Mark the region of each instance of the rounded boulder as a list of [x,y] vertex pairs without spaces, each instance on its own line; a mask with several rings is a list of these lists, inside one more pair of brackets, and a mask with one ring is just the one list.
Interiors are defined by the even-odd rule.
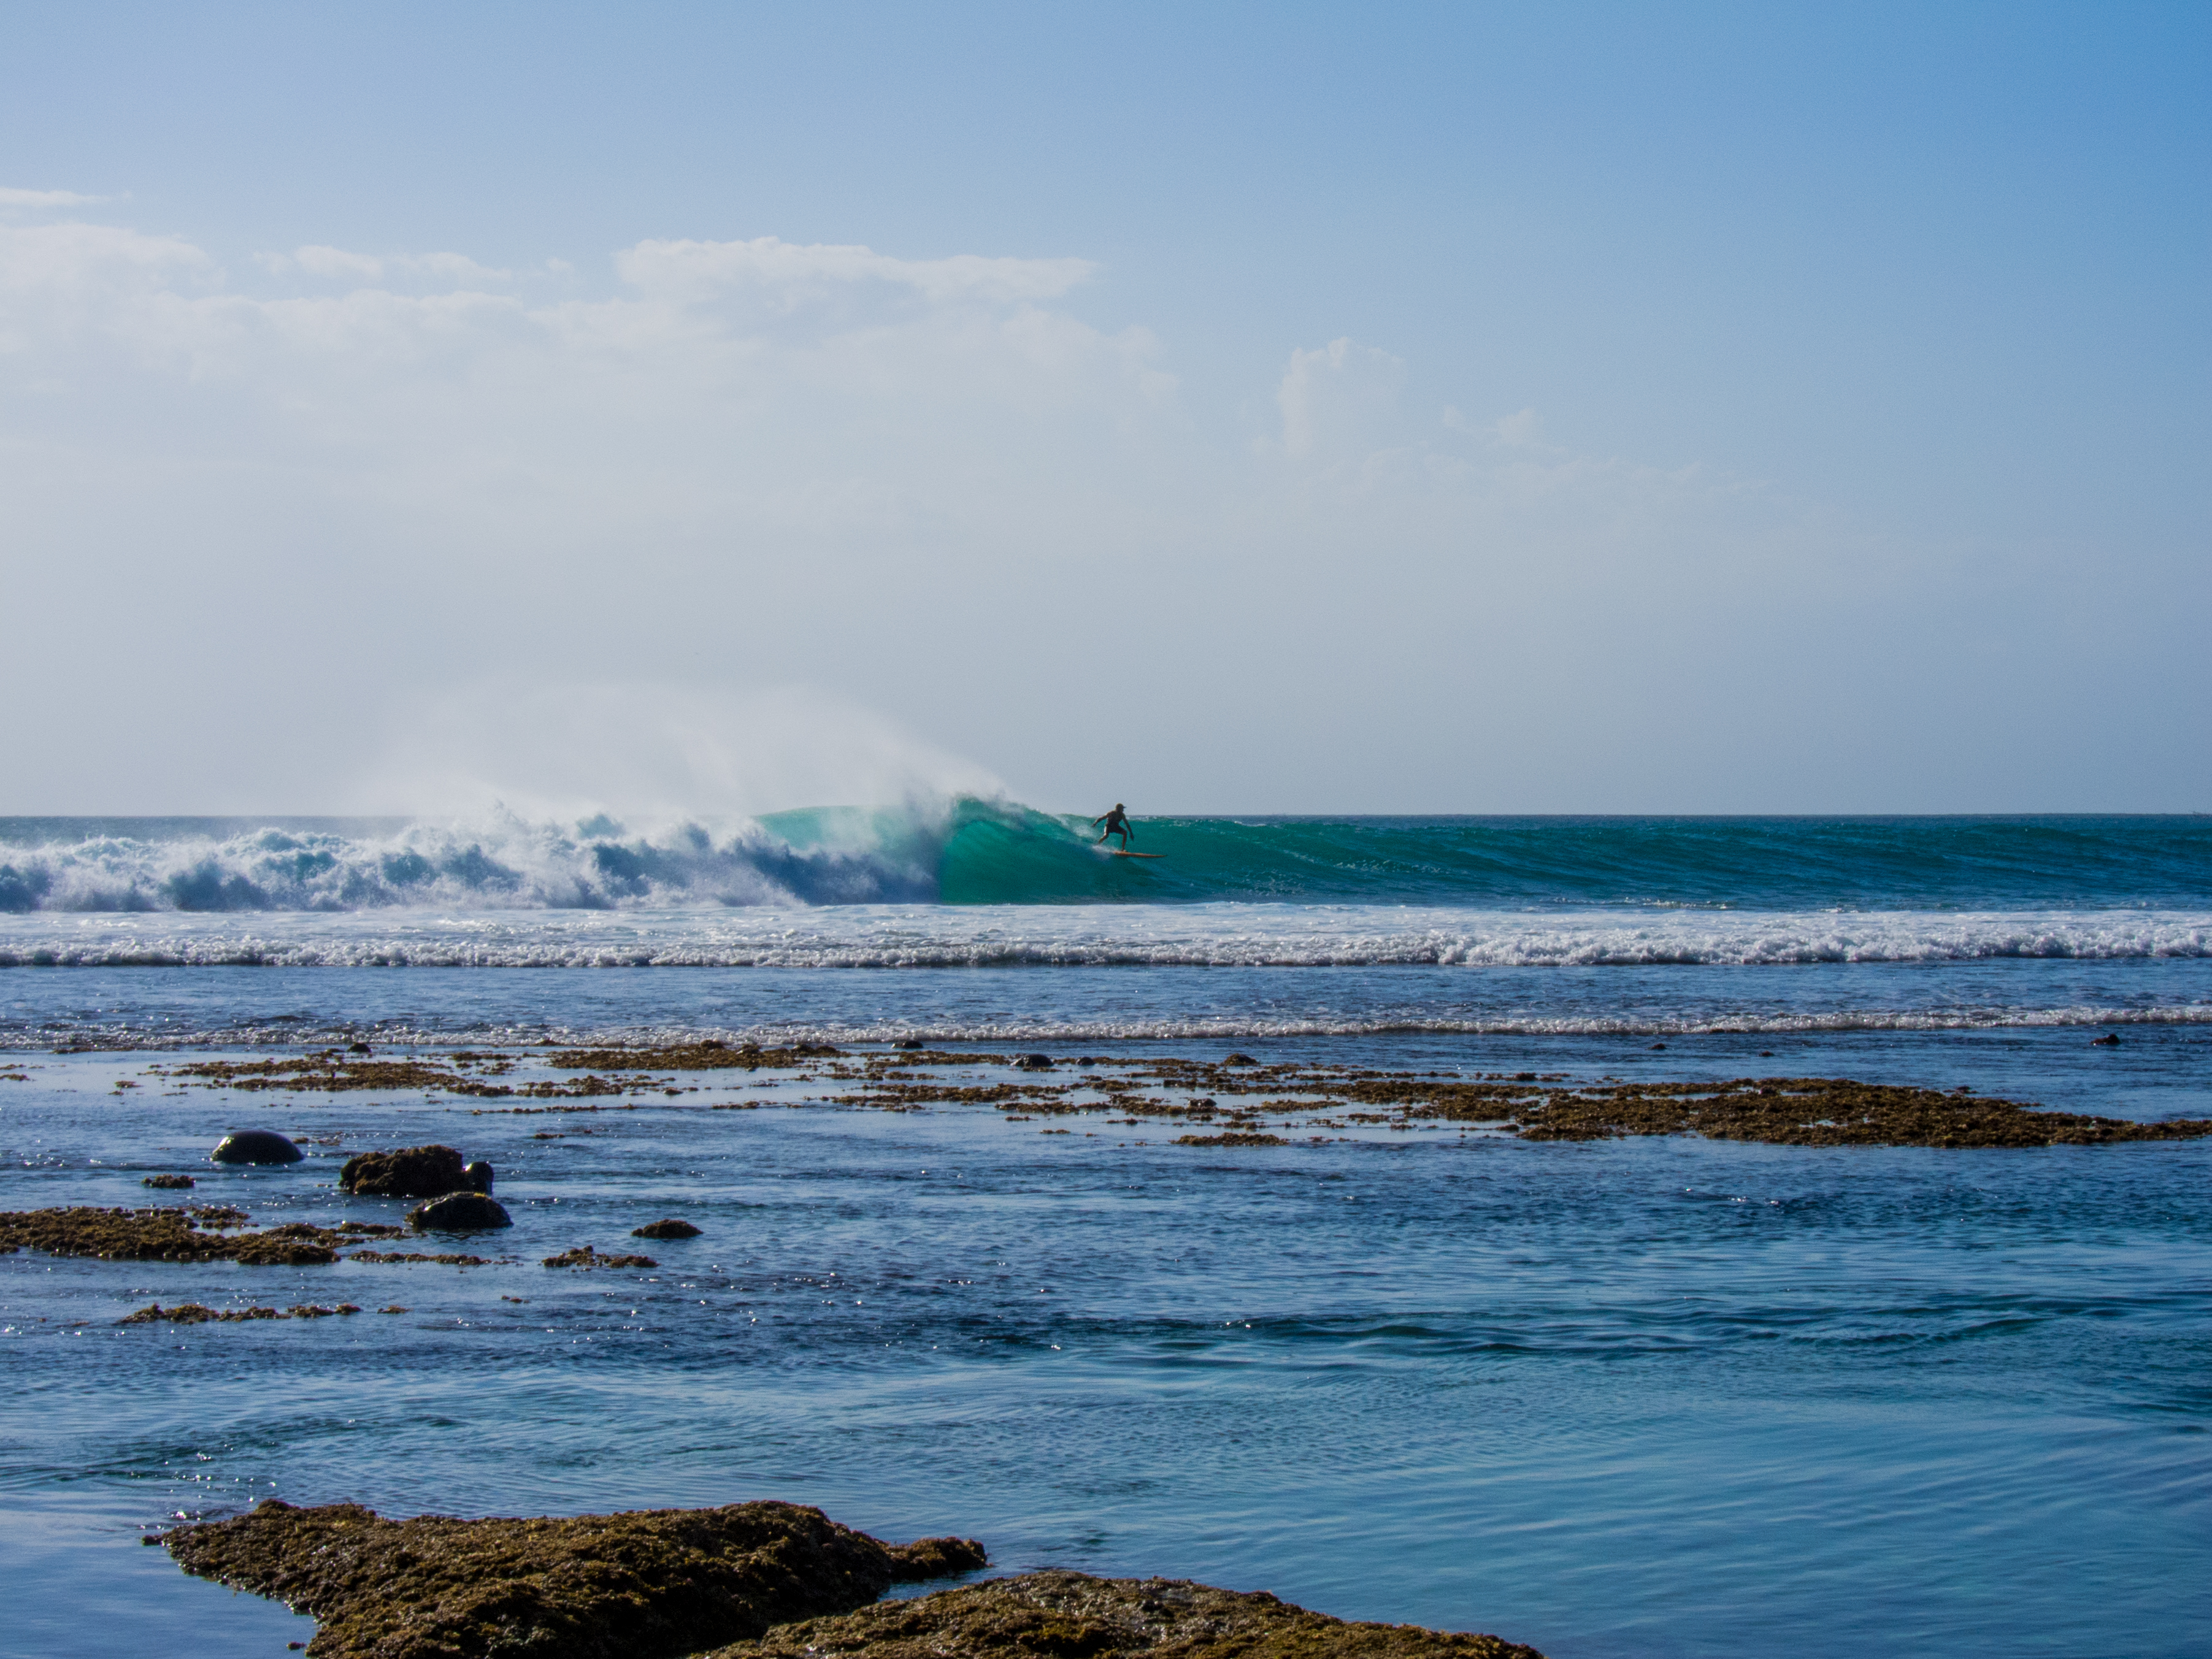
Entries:
[[305,1155],[290,1139],[276,1132],[258,1129],[236,1131],[227,1134],[210,1153],[211,1161],[226,1164],[261,1165],[287,1164],[300,1162]]
[[483,1231],[512,1226],[511,1218],[501,1205],[483,1194],[470,1190],[450,1192],[419,1205],[406,1215],[409,1225],[419,1231],[456,1232]]

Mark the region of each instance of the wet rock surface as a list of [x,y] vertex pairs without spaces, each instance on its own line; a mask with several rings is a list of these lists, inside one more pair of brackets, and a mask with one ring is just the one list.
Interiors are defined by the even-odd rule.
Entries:
[[[338,1183],[342,1189],[363,1196],[432,1198],[462,1190],[489,1193],[492,1175],[489,1164],[468,1165],[459,1149],[434,1144],[389,1152],[368,1152],[349,1158],[341,1170]],[[482,1170],[481,1181],[471,1178],[471,1170]]]
[[179,1174],[166,1173],[147,1176],[143,1179],[142,1185],[150,1188],[167,1190],[185,1190],[192,1188],[197,1184],[191,1176]]
[[679,1218],[665,1218],[633,1230],[631,1237],[659,1240],[690,1239],[700,1236],[702,1230],[695,1224]]
[[465,1656],[524,1655],[538,1659],[666,1659],[757,1638],[774,1626],[855,1610],[957,1549],[981,1557],[980,1547],[957,1540],[928,1540],[902,1552],[831,1521],[818,1510],[772,1502],[551,1519],[385,1519],[355,1504],[299,1509],[271,1498],[245,1516],[175,1528],[159,1540],[187,1571],[282,1601],[320,1621],[307,1650],[313,1659],[465,1659]]
[[1142,1655],[1181,1659],[1404,1659],[1465,1656],[1465,1659],[1543,1659],[1536,1650],[1488,1635],[1442,1632],[1417,1626],[1343,1621],[1303,1609],[1266,1593],[1240,1594],[1182,1581],[1097,1578],[1074,1572],[1048,1571],[1001,1579],[771,1629],[762,1640],[720,1649],[710,1659],[828,1659],[848,1655],[887,1659],[1091,1659],[1093,1656]]
[[418,1206],[406,1215],[408,1224],[419,1231],[459,1232],[507,1228],[514,1223],[504,1207],[488,1195],[471,1190],[452,1191]]
[[298,1146],[285,1135],[269,1130],[246,1130],[229,1133],[213,1150],[210,1156],[215,1163],[228,1164],[272,1165],[300,1163],[304,1156]]

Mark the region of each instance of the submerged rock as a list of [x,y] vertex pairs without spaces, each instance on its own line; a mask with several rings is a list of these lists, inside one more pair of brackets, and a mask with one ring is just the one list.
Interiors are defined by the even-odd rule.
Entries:
[[1438,1632],[1413,1626],[1347,1622],[1310,1612],[1264,1593],[1240,1594],[1180,1580],[1101,1579],[1071,1571],[1043,1571],[773,1628],[756,1644],[726,1647],[704,1659],[1102,1659],[1109,1654],[1192,1659],[1543,1659],[1536,1650],[1489,1635]]
[[193,1188],[196,1184],[192,1177],[182,1174],[164,1173],[144,1177],[141,1184],[148,1188],[167,1190],[182,1190]]
[[817,1510],[773,1502],[563,1518],[463,1520],[434,1516],[395,1522],[349,1503],[301,1510],[270,1498],[244,1517],[177,1527],[160,1540],[187,1571],[283,1601],[320,1621],[311,1650],[316,1659],[451,1659],[462,1655],[527,1654],[533,1659],[667,1659],[761,1637],[770,1626],[861,1607],[943,1558],[984,1562],[981,1547],[966,1540],[928,1540],[902,1552],[830,1521]]
[[688,1239],[700,1236],[702,1229],[687,1221],[672,1218],[651,1223],[634,1230],[630,1236],[657,1240]]
[[243,1130],[227,1134],[210,1153],[211,1160],[219,1164],[259,1165],[287,1164],[301,1161],[304,1155],[294,1141],[276,1132],[264,1130]]
[[462,1153],[448,1146],[432,1144],[387,1152],[368,1152],[349,1158],[341,1170],[338,1184],[343,1190],[366,1196],[430,1198],[464,1190],[489,1193],[493,1174],[489,1164],[465,1164]]
[[472,1190],[452,1191],[418,1206],[406,1215],[407,1224],[419,1231],[470,1231],[509,1227],[513,1224],[507,1212],[489,1196]]
[[1032,1071],[1052,1070],[1054,1063],[1049,1054],[1042,1053],[1031,1053],[1022,1055],[1014,1061],[1015,1068]]

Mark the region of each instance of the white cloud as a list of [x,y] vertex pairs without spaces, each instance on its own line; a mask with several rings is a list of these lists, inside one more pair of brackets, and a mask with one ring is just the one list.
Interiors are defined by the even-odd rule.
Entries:
[[418,255],[371,255],[323,245],[307,245],[295,249],[289,254],[276,253],[257,256],[263,267],[279,276],[297,273],[320,279],[380,281],[391,278],[484,284],[510,282],[513,273],[507,270],[486,267],[460,253],[443,252]]
[[907,260],[857,246],[789,244],[769,236],[743,241],[647,240],[617,256],[617,266],[623,278],[653,298],[702,299],[741,289],[763,292],[788,307],[835,292],[878,283],[908,291],[936,303],[967,300],[990,305],[1060,298],[1095,273],[1093,263],[1078,258],[1028,259],[964,255],[930,260]]
[[41,190],[11,187],[0,187],[0,208],[59,208],[94,204],[111,198],[64,191]]

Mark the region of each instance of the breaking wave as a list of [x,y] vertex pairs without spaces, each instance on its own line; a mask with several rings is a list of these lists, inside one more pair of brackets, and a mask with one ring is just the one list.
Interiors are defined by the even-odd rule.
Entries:
[[[1116,860],[1092,845],[1086,824],[1001,800],[966,799],[895,808],[814,808],[719,824],[690,821],[630,828],[603,817],[576,823],[532,822],[508,813],[467,824],[354,820],[0,819],[0,912],[96,914],[702,909],[890,904],[1042,905],[1256,903],[1554,909],[1595,906],[1785,912],[2212,911],[2212,817],[1948,818],[1139,818],[1138,848],[1162,858]],[[2008,922],[2009,932],[1927,935],[1928,951],[2033,955],[2107,949],[2088,935]],[[1825,959],[1863,947],[1847,926],[1756,948],[1724,943],[1718,960]],[[1590,959],[1707,961],[1705,946],[1583,941],[1529,950],[1600,952]],[[2185,939],[2113,946],[2125,953],[2198,949]],[[1407,946],[1417,953],[1492,948],[1473,940]]]

